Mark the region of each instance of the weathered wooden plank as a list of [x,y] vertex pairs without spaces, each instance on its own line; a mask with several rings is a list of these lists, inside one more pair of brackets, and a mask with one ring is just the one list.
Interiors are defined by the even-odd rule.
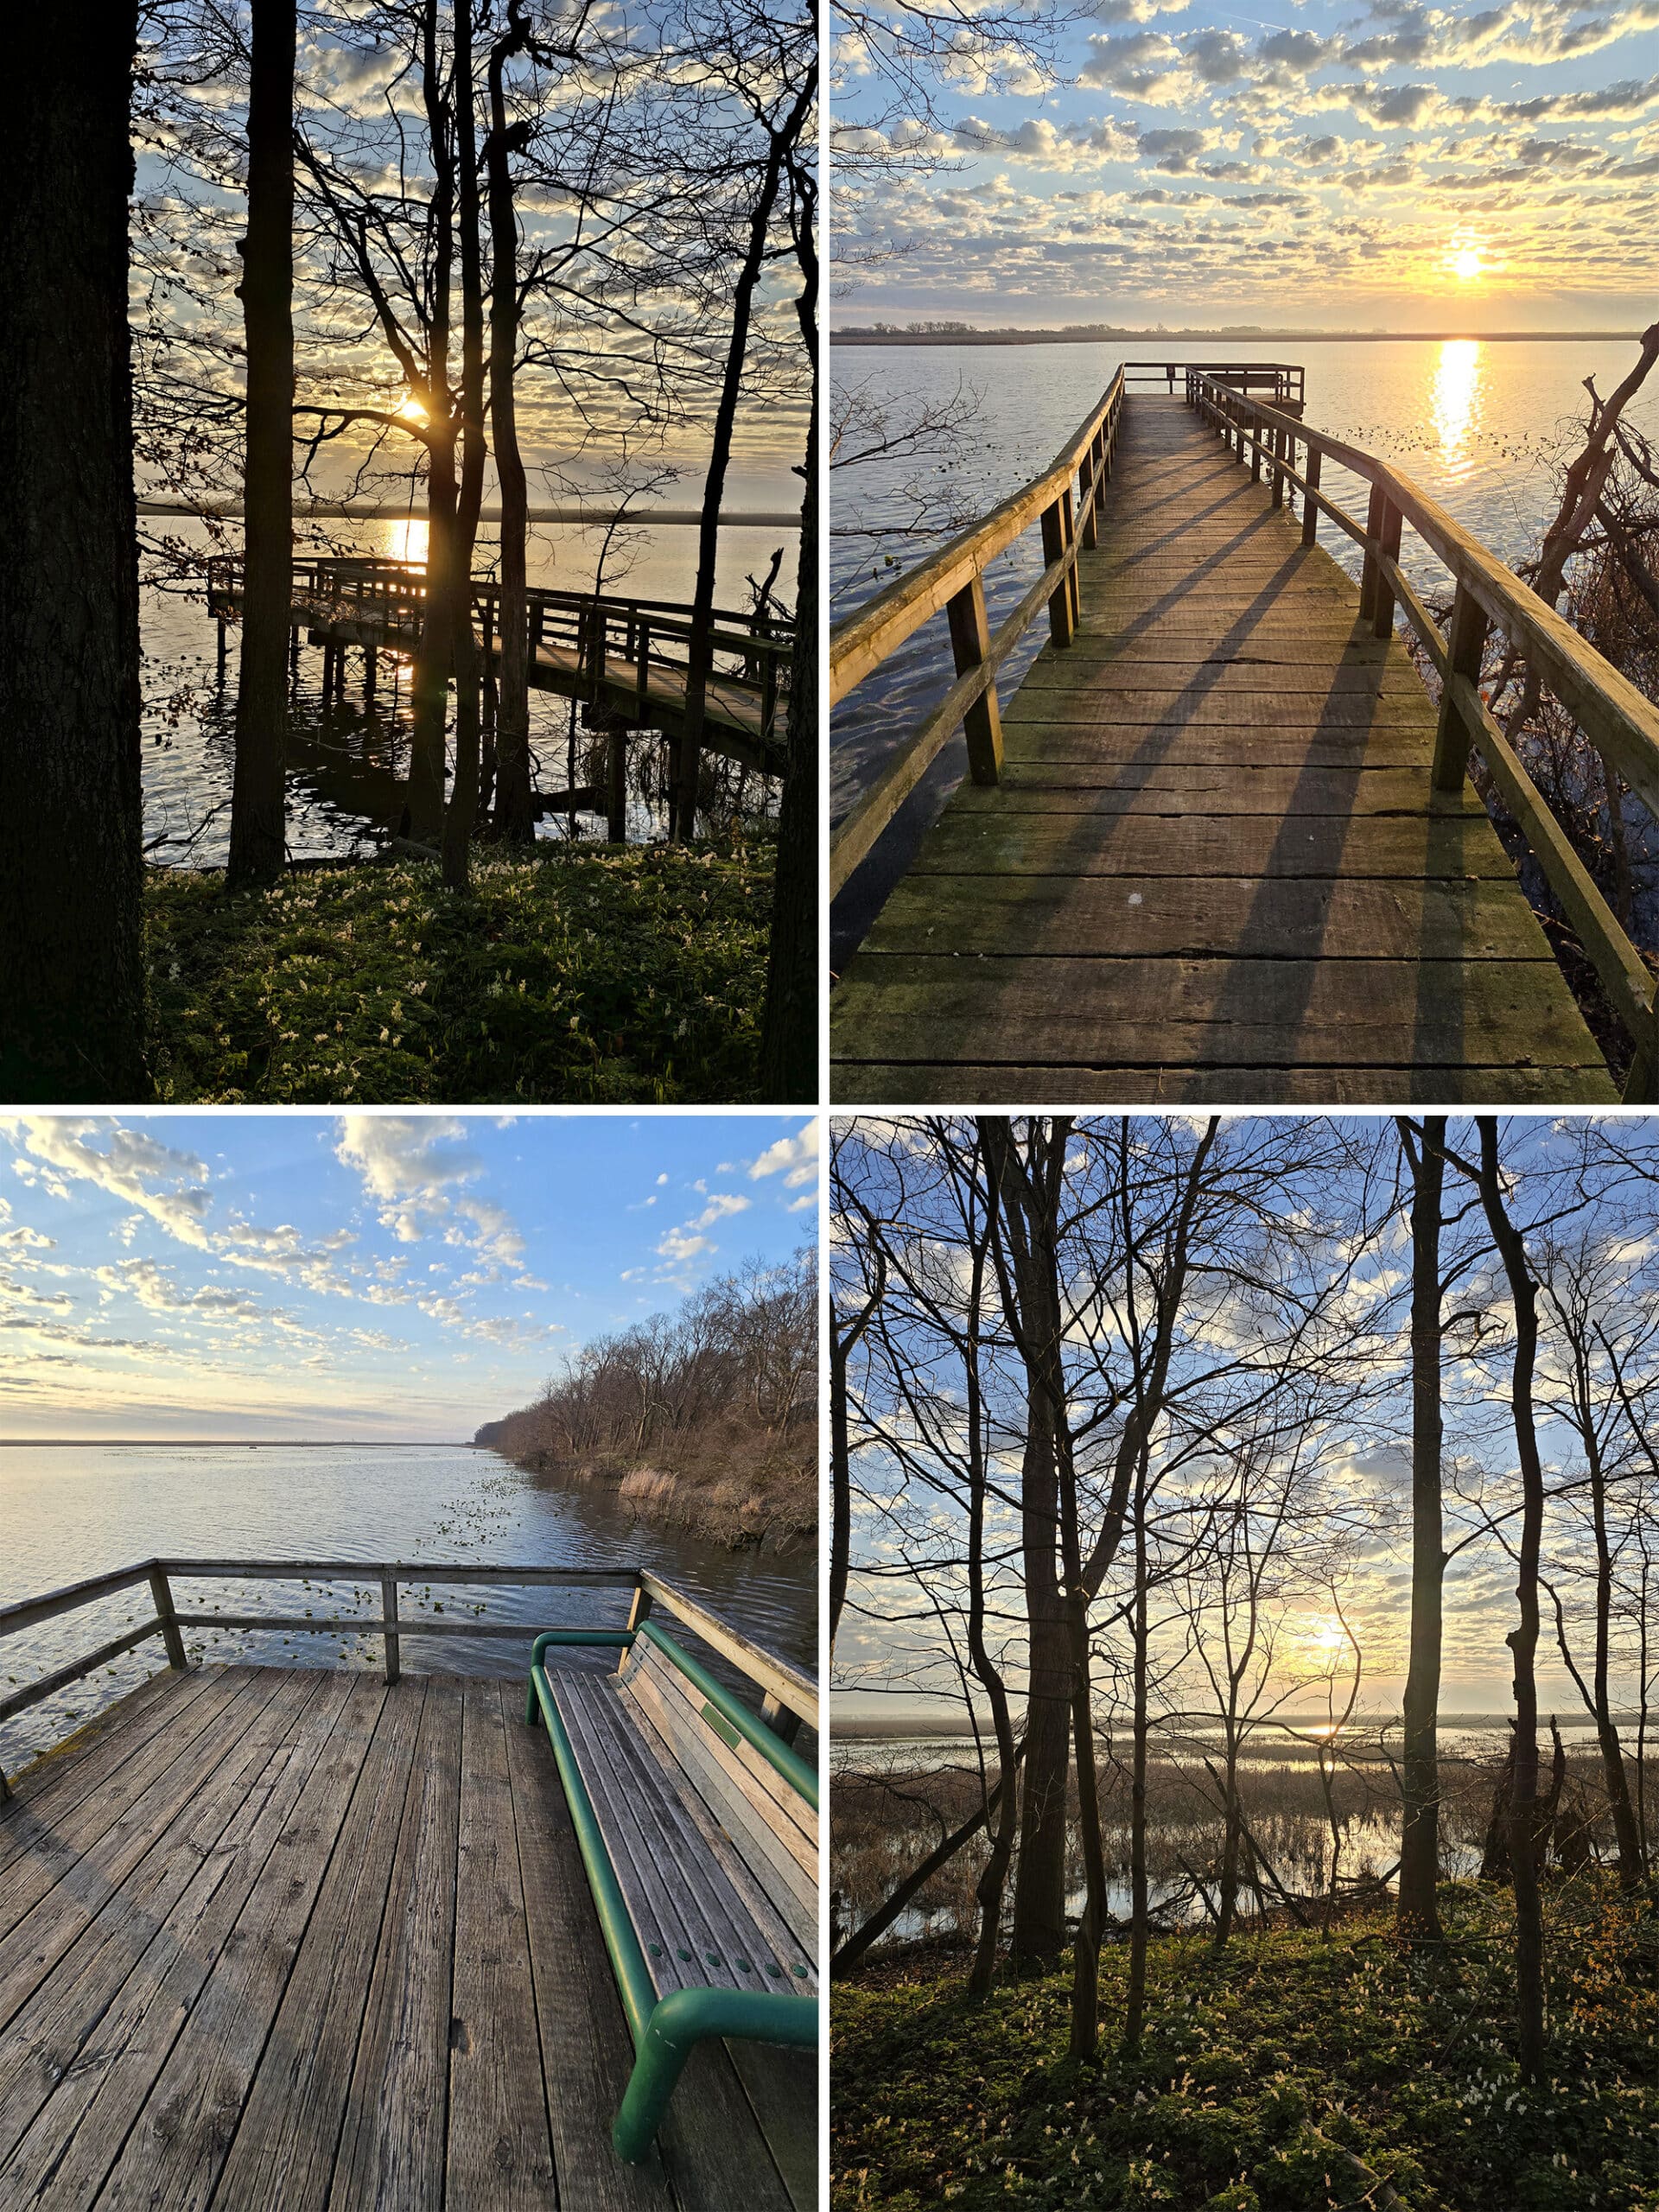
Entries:
[[1427,816],[1441,819],[1485,819],[1484,810],[1471,790],[1448,798],[1432,789],[1429,767],[1261,766],[1242,764],[1230,768],[1160,767],[1152,762],[1103,764],[1091,772],[1078,763],[1012,770],[1003,787],[963,798],[963,815],[1014,817],[1054,814],[1081,822],[1103,817],[1238,818],[1265,815],[1281,822],[1289,817]]
[[817,2069],[813,2053],[752,2044],[733,2044],[726,2047],[796,2212],[819,2212],[817,2135],[818,2095]]
[[[1110,698],[1110,711],[1117,711],[1120,696],[1154,692],[1163,697],[1221,696],[1267,693],[1281,699],[1300,698],[1319,701],[1334,693],[1421,699],[1424,696],[1418,671],[1406,657],[1365,662],[1354,656],[1333,664],[1328,659],[1274,660],[1260,654],[1248,657],[1192,653],[1183,658],[1177,648],[1166,647],[1161,658],[1145,653],[1131,659],[1121,652],[1089,652],[1092,641],[1077,639],[1070,648],[1065,665],[1069,688],[1081,696],[1097,694]],[[1033,682],[1039,664],[1014,697],[1044,686]]]
[[426,1688],[421,1678],[405,1678],[386,1693],[351,1797],[351,1802],[290,1975],[270,2040],[236,2128],[213,2202],[216,2212],[266,2212],[275,2205],[307,2212],[326,2204],[396,1853]]
[[0,1806],[0,1876],[26,1847],[36,1821],[60,1822],[90,1795],[105,1786],[115,1770],[162,1729],[172,1726],[188,1701],[207,1691],[219,1670],[194,1669],[182,1676],[163,1669],[92,1719],[75,1732],[10,1777],[10,1797]]
[[449,1998],[454,1944],[462,1695],[455,1677],[429,1677],[387,1904],[342,2126],[329,2203],[335,2212],[377,2207],[383,2212],[442,2212],[449,2062]]
[[1245,734],[1216,723],[1187,729],[1165,726],[1154,733],[1080,719],[1070,723],[1032,720],[1010,729],[1004,763],[1008,781],[1036,771],[1096,767],[1107,772],[1120,766],[1154,764],[1161,767],[1215,767],[1235,772],[1242,763],[1253,766],[1415,767],[1433,762],[1433,730],[1406,727],[1356,730],[1257,729]]
[[1413,960],[1426,944],[1461,959],[1535,960],[1549,957],[1535,916],[1504,881],[1025,875],[903,879],[887,901],[866,944],[873,952],[977,954],[1039,953],[1141,957],[1258,955],[1306,958]]
[[0,2026],[7,2022],[134,1867],[200,1783],[202,1776],[273,1692],[274,1677],[238,1669],[216,1710],[205,1700],[194,1700],[177,1723],[121,1770],[121,1780],[140,1787],[137,1794],[107,1809],[96,1798],[77,1810],[59,1836],[41,1835],[35,1848],[9,1869],[4,1891],[10,1923],[0,1942]]
[[67,2133],[99,2086],[96,2069],[81,2063],[84,2049],[201,1869],[221,1848],[221,1841],[271,1759],[292,1719],[316,1690],[319,1676],[294,1675],[278,1681],[272,1696],[207,1775],[202,1787],[181,1802],[178,1813],[10,2023],[0,2044],[0,2170],[54,2091],[75,2076],[66,2105],[54,2116],[54,2140]]
[[[143,2206],[149,2212],[205,2212],[261,2056],[340,1829],[385,1691],[376,1677],[329,1673],[296,1732],[306,1770],[303,1785],[245,1899],[229,1936],[105,2183],[99,2204],[116,2212]],[[330,1722],[320,1743],[315,1730]]]
[[839,988],[836,1027],[855,1035],[861,1058],[948,1059],[961,1035],[995,1039],[1007,1063],[1213,1066],[1461,1065],[1581,1067],[1601,1058],[1551,963],[1413,962],[982,957],[962,959],[871,955]]
[[505,1728],[499,1683],[474,1679],[464,1689],[445,2200],[446,2212],[543,2212],[555,2193],[554,2163],[539,2058],[536,2012],[507,1762]]
[[634,2054],[552,1758],[541,1730],[512,1725],[510,1707],[506,1746],[549,2119],[561,2204],[602,2212],[663,2212],[675,2202],[657,2150],[638,2165],[625,2164],[614,2154],[609,2132],[632,2070]]
[[[20,2202],[63,2212],[105,2199],[99,2190],[136,2133],[150,2127],[162,2145],[168,2144],[167,2107],[158,2117],[154,2099],[162,2076],[180,2084],[175,2056],[216,1971],[234,1952],[242,1915],[314,1777],[315,1764],[344,1708],[345,1677],[322,1675],[296,1716],[291,1713],[278,1745],[217,1849],[199,1869],[174,1912],[143,1956],[73,2070],[31,2131],[7,2176],[29,2179]],[[189,2157],[158,2168],[155,2196],[144,2195],[140,2175],[128,2183],[128,2202],[173,2204],[191,2185]],[[185,2093],[176,2117],[187,2130],[192,2110]]]
[[1484,878],[1514,883],[1514,869],[1488,822],[1465,816],[1413,821],[1401,817],[1219,817],[1125,822],[1108,817],[1088,820],[1044,814],[978,815],[950,808],[919,850],[912,872],[919,876],[1039,873],[1048,874],[1393,878]]
[[1398,1107],[1405,1104],[1556,1106],[1615,1103],[1618,1094],[1605,1068],[1452,1066],[1299,1067],[1231,1065],[1217,1068],[969,1065],[954,1062],[911,1063],[842,1061],[836,1068],[837,1103],[917,1108],[957,1104],[966,1096],[988,1106],[1156,1108],[1230,1105],[1247,1097],[1254,1106]]

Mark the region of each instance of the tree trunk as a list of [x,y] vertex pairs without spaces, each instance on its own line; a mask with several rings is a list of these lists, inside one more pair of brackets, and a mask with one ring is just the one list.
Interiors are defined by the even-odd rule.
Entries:
[[1242,1811],[1237,1777],[1237,1727],[1234,1714],[1227,1718],[1224,1770],[1224,1842],[1220,1872],[1217,1921],[1212,1948],[1218,1955],[1224,1949],[1236,1923],[1242,1837]]
[[251,60],[248,116],[248,214],[241,285],[247,363],[245,446],[245,562],[241,646],[227,877],[232,886],[278,875],[284,867],[287,668],[292,593],[293,285],[293,95],[296,38],[295,0],[259,0],[251,13]]
[[[980,1331],[986,1249],[982,1241],[974,1249],[969,1310],[969,1336],[965,1348],[966,1419],[969,1444],[968,1639],[970,1663],[990,1705],[999,1764],[999,1779],[1014,1776],[1015,1756],[1013,1726],[1006,1687],[985,1640],[984,1527],[986,1488],[979,1355]],[[976,1888],[981,1921],[969,1983],[969,1997],[977,1999],[988,1994],[995,1971],[1007,1880],[1013,1849],[1017,1800],[1012,1786],[1002,1789],[988,1857]],[[987,1205],[996,1204],[995,1181]],[[989,1792],[985,1805],[989,1821]]]
[[529,741],[527,584],[526,581],[527,491],[516,423],[515,362],[519,320],[517,280],[517,224],[511,160],[516,142],[506,124],[503,79],[506,62],[527,44],[530,28],[522,0],[510,0],[507,32],[492,48],[488,68],[490,126],[485,146],[492,251],[489,372],[492,434],[499,494],[499,672],[495,734],[495,830],[507,842],[529,843],[535,838]]
[[461,401],[462,463],[454,540],[454,584],[451,601],[452,654],[456,680],[455,761],[452,791],[443,824],[442,868],[444,883],[454,891],[467,887],[471,838],[477,811],[480,765],[480,658],[474,636],[471,587],[473,559],[482,499],[486,453],[483,413],[486,365],[484,314],[471,37],[473,0],[455,0],[454,74],[462,304],[462,361]]
[[1591,1482],[1593,1530],[1597,1560],[1593,1709],[1606,1793],[1614,1828],[1620,1887],[1630,1892],[1641,1885],[1643,1861],[1638,1829],[1611,1697],[1610,1658],[1613,1564],[1606,1518],[1605,1474],[1592,1420],[1586,1423],[1586,1440]]
[[[712,626],[721,512],[751,322],[753,296],[765,259],[771,223],[788,151],[782,132],[772,133],[734,290],[732,318],[700,512],[698,557],[682,728],[675,742],[671,832],[676,841],[689,841],[695,834],[699,760],[711,655],[707,642]],[[805,108],[798,102],[795,130]]]
[[0,387],[0,533],[8,571],[0,611],[0,1096],[9,1101],[131,1102],[150,1092],[143,1054],[139,656],[128,304],[129,92],[137,39],[135,6],[111,0],[69,25],[54,10],[20,9],[7,42],[14,86],[0,203],[0,294],[7,311],[7,372]]
[[1535,1844],[1538,1774],[1536,1655],[1540,1625],[1539,1577],[1543,1511],[1543,1480],[1532,1396],[1538,1338],[1536,1287],[1528,1264],[1523,1241],[1504,1209],[1496,1117],[1478,1116],[1480,1147],[1479,1190],[1487,1220],[1503,1266],[1515,1313],[1516,1342],[1511,1373],[1511,1409],[1522,1485],[1522,1510],[1516,1592],[1520,1618],[1507,1639],[1513,1653],[1516,1726],[1513,1783],[1510,1808],[1510,1846],[1515,1897],[1518,2051],[1523,2079],[1531,2083],[1541,2078],[1544,2057],[1544,2001],[1541,1910]]
[[1138,1501],[1136,1510],[1133,1675],[1133,1742],[1131,1782],[1131,1939],[1123,2047],[1130,2056],[1139,2052],[1144,2027],[1148,1929],[1148,1887],[1147,1854],[1147,1604],[1144,1501]]
[[787,767],[780,801],[766,985],[760,1040],[760,1096],[766,1101],[806,1104],[818,1096],[818,800],[817,639],[817,424],[816,380],[806,451],[806,486],[802,510],[796,635],[787,714]]
[[1414,1154],[1407,1124],[1399,1125],[1413,1179],[1411,1344],[1413,1406],[1412,1471],[1413,1564],[1408,1669],[1403,1700],[1403,1809],[1396,1925],[1406,1942],[1440,1942],[1444,1938],[1438,1916],[1439,1838],[1438,1701],[1441,1669],[1444,1553],[1441,1486],[1442,1430],[1440,1246],[1446,1118],[1425,1117]]
[[426,0],[422,16],[423,96],[434,169],[432,211],[435,239],[426,356],[427,390],[422,397],[428,419],[426,598],[421,634],[410,671],[411,739],[409,790],[410,836],[419,842],[437,847],[443,831],[448,685],[454,638],[457,410],[452,406],[448,377],[455,180],[451,103],[442,81],[435,0]]
[[818,1096],[818,804],[819,766],[817,640],[819,615],[817,366],[816,196],[790,166],[801,198],[794,222],[804,280],[797,312],[812,370],[796,603],[796,625],[786,725],[786,771],[779,807],[766,991],[760,1039],[760,1096],[781,1103],[810,1103]]

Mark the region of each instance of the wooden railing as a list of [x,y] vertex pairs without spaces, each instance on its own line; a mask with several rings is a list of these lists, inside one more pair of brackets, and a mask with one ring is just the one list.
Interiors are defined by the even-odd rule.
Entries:
[[[1215,372],[1195,367],[1187,376],[1187,398],[1259,480],[1266,474],[1275,506],[1299,490],[1303,496],[1302,543],[1313,546],[1321,514],[1362,549],[1361,613],[1379,640],[1391,636],[1397,607],[1440,676],[1442,691],[1432,777],[1434,789],[1452,795],[1462,790],[1470,753],[1475,751],[1573,928],[1634,1047],[1624,1099],[1649,1104],[1659,1098],[1659,1028],[1656,1025],[1655,977],[1610,907],[1482,696],[1480,681],[1486,642],[1492,631],[1571,715],[1591,745],[1659,820],[1659,709],[1409,478],[1366,452],[1325,435],[1233,387]],[[1442,633],[1402,565],[1402,528],[1407,523],[1455,582],[1449,632]],[[1328,461],[1370,486],[1367,515],[1363,524],[1321,490],[1321,464]]]
[[[636,1628],[658,1604],[693,1629],[707,1645],[745,1675],[762,1693],[761,1718],[785,1740],[793,1740],[801,1725],[819,1727],[818,1688],[801,1669],[767,1650],[687,1593],[648,1570],[350,1560],[149,1560],[0,1608],[0,1641],[141,1585],[149,1586],[154,1613],[88,1653],[0,1699],[0,1723],[45,1700],[151,1638],[161,1637],[169,1666],[179,1671],[188,1667],[183,1632],[201,1629],[381,1636],[388,1684],[400,1678],[402,1638],[406,1636],[506,1638],[529,1645],[537,1630],[528,1624],[400,1613],[397,1591],[408,1585],[529,1586],[627,1589],[633,1593],[627,1625]],[[338,1583],[380,1588],[381,1613],[376,1616],[179,1611],[172,1585],[194,1580]],[[0,1770],[0,1802],[9,1795],[4,1773]]]
[[[780,740],[779,717],[786,702],[796,625],[782,613],[715,608],[706,635],[701,635],[688,604],[536,587],[527,592],[528,641],[532,657],[543,645],[572,653],[577,678],[587,682],[594,703],[609,703],[603,688],[617,684],[616,664],[632,664],[635,716],[643,722],[651,720],[651,674],[656,670],[684,680],[696,657],[709,681],[740,688],[757,702],[763,743]],[[294,564],[293,603],[312,613],[319,626],[343,621],[383,624],[391,649],[410,652],[416,642],[426,597],[425,566],[383,556],[319,556]],[[208,567],[208,610],[218,614],[239,604],[243,563],[232,556],[215,556]],[[474,580],[472,605],[489,653],[499,634],[500,589],[493,582]]]
[[[1081,614],[1077,555],[1096,543],[1097,515],[1112,469],[1127,388],[1130,383],[1165,383],[1171,393],[1189,372],[1186,363],[1135,361],[1121,363],[1103,396],[1049,468],[837,625],[830,640],[829,698],[832,708],[885,663],[923,624],[943,610],[948,620],[957,680],[913,734],[902,742],[831,834],[830,880],[831,894],[841,889],[866,857],[957,728],[965,731],[971,780],[994,785],[1001,779],[1002,739],[995,677],[1044,605],[1047,605],[1051,637],[1060,648],[1069,645]],[[984,571],[1034,523],[1040,524],[1045,569],[993,635],[989,632],[983,584]],[[1207,364],[1210,372],[1239,391],[1268,390],[1281,405],[1301,405],[1304,372],[1292,364]]]

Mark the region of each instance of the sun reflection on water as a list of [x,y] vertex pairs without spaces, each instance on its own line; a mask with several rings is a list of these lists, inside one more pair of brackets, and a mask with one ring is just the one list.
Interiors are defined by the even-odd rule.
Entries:
[[1453,483],[1465,479],[1472,470],[1471,449],[1481,410],[1482,389],[1482,348],[1479,340],[1459,339],[1442,341],[1434,372],[1432,399],[1433,423],[1440,441],[1443,466]]
[[384,556],[391,559],[424,564],[427,557],[428,540],[428,523],[423,519],[409,518],[385,523],[382,526],[385,534]]

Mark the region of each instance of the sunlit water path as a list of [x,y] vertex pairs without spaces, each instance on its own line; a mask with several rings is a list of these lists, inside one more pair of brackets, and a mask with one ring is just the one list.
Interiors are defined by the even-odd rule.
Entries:
[[[772,1649],[817,1672],[817,1568],[811,1556],[731,1551],[631,1514],[600,1486],[562,1487],[475,1447],[149,1444],[0,1448],[0,1604],[35,1595],[149,1557],[353,1560],[648,1567],[694,1593]],[[522,1657],[517,1643],[422,1634],[444,1611],[523,1623],[526,1637],[552,1620],[621,1622],[626,1593],[435,1586],[403,1592],[404,1669],[491,1675],[515,1671]],[[0,1685],[19,1687],[96,1648],[150,1612],[148,1592],[127,1592],[0,1643]],[[162,1663],[159,1642],[147,1643],[111,1667],[0,1726],[0,1768],[13,1770],[33,1751],[51,1743]],[[180,1611],[334,1615],[378,1612],[378,1587],[225,1581],[184,1584],[175,1594]],[[379,1667],[380,1637],[198,1630],[188,1638],[194,1656],[279,1664]]]

